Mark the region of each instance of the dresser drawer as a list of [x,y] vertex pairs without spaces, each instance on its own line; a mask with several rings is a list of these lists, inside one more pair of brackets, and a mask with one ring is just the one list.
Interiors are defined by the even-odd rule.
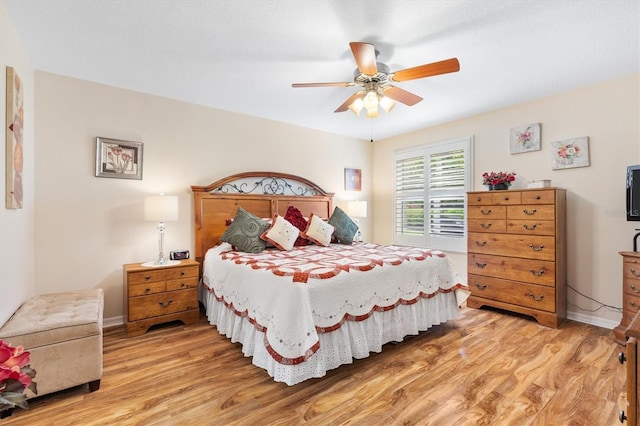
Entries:
[[527,236],[511,234],[494,234],[488,233],[468,232],[468,253],[476,253],[542,260],[555,261],[555,237],[551,236],[541,236],[535,235]]
[[506,221],[502,219],[469,219],[467,227],[469,232],[490,232],[505,233],[507,230]]
[[510,220],[538,220],[555,221],[555,209],[553,205],[520,205],[516,206],[507,206],[507,218]]
[[506,219],[506,206],[474,206],[468,208],[468,219],[482,219],[486,220],[489,219],[493,220],[502,219],[502,220]]
[[149,270],[145,271],[129,272],[127,276],[127,281],[129,285],[150,282],[161,281],[165,281],[165,270],[160,269],[158,270]]
[[467,270],[469,274],[480,275],[518,281],[540,285],[549,286],[555,286],[555,272],[556,274],[555,262],[541,260],[521,259],[516,259],[509,257],[469,253],[468,260]]
[[166,272],[166,280],[172,280],[187,277],[197,277],[199,272],[198,265],[194,266],[189,266],[167,269]]
[[515,234],[534,235],[555,235],[555,221],[533,220],[507,220],[506,225],[506,232]]
[[468,284],[473,295],[502,302],[549,312],[555,312],[555,290],[553,287],[541,286],[482,276],[470,274]]
[[128,302],[129,314],[129,321],[134,321],[193,309],[198,309],[198,304],[197,289],[192,289],[166,292],[160,294],[130,298]]
[[640,264],[631,262],[624,262],[623,267],[623,277],[626,278],[632,278],[630,279],[640,278]]
[[158,282],[153,282],[136,284],[128,286],[128,296],[131,297],[141,296],[163,292],[167,289],[164,281],[156,281]]
[[189,277],[172,280],[168,280],[166,283],[166,287],[167,291],[179,290],[183,289],[192,288],[198,288],[198,276],[193,277]]
[[523,191],[521,196],[523,204],[555,204],[556,192],[555,190],[538,190],[536,191]]
[[521,204],[521,193],[517,191],[502,190],[498,191],[492,191],[492,203],[498,205],[502,205]]
[[492,203],[492,196],[490,192],[469,192],[467,198],[467,206],[482,205],[487,205]]

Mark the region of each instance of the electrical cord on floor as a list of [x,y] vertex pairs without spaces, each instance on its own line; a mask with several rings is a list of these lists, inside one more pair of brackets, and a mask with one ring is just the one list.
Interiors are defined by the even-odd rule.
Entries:
[[567,287],[572,290],[579,295],[583,297],[599,304],[600,306],[595,309],[587,309],[583,308],[576,304],[569,302],[567,303],[581,310],[587,312],[595,312],[603,308],[609,308],[617,311],[622,313],[622,308],[609,305],[603,303],[593,298],[582,293],[571,286],[571,285],[567,284]]

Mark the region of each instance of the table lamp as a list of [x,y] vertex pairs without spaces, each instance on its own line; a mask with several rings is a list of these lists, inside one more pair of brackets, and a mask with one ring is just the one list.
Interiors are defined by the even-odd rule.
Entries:
[[145,197],[144,206],[144,217],[145,221],[151,221],[158,222],[157,227],[159,234],[159,254],[156,261],[143,264],[145,266],[164,266],[181,263],[178,261],[170,261],[165,258],[163,247],[165,226],[164,222],[169,221],[178,221],[179,209],[178,196],[173,196],[161,194],[159,195],[153,195]]
[[[359,223],[359,218],[367,218],[367,201],[349,201],[347,204],[347,214],[354,219],[357,224]],[[362,233],[359,227],[355,237],[357,242],[362,242]]]

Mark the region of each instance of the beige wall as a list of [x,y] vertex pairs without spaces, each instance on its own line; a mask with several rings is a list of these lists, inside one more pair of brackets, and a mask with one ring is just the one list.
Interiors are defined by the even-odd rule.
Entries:
[[[371,189],[371,144],[367,141],[334,135],[234,113],[227,112],[42,72],[36,72],[36,215],[35,281],[37,293],[93,287],[105,288],[105,319],[116,323],[122,314],[122,264],[156,260],[158,235],[155,224],[143,221],[143,200],[145,195],[163,192],[180,196],[180,221],[167,223],[165,249],[194,249],[193,215],[191,185],[204,185],[234,173],[253,170],[279,171],[304,176],[328,191],[336,193],[336,204],[344,206],[346,199],[368,199]],[[144,142],[143,181],[94,177],[95,136]],[[345,167],[363,169],[363,193],[344,193],[343,171]],[[362,224],[366,234],[369,226],[364,219]]]
[[[1,296],[0,309],[0,325],[6,321],[22,302],[34,294],[34,275],[33,271],[34,261],[34,171],[34,92],[33,69],[3,5],[0,0],[0,99],[0,120],[3,124],[0,137],[0,164],[1,187],[0,228],[0,292]],[[5,209],[5,177],[6,173],[5,158],[5,128],[6,106],[5,102],[6,84],[6,66],[12,66],[23,82],[24,96],[24,111],[25,119],[23,133],[24,155],[23,176],[24,196],[22,209]]]
[[[625,174],[627,165],[640,164],[640,75],[636,74],[623,78],[426,129],[375,143],[373,156],[374,182],[374,239],[380,243],[392,242],[392,151],[397,149],[471,135],[475,138],[473,173],[475,190],[483,190],[480,175],[485,171],[517,171],[517,179],[513,188],[525,188],[528,181],[538,179],[551,179],[553,186],[567,189],[568,215],[568,282],[575,289],[606,304],[618,307],[622,306],[620,250],[632,250],[632,238],[638,225],[625,220]],[[551,171],[550,141],[589,136],[590,167]],[[622,316],[617,310],[606,308],[593,312],[584,311],[577,308],[595,309],[599,306],[570,290],[568,294],[570,318],[610,327],[616,326]],[[542,150],[514,155],[509,154],[509,128],[536,122],[542,123]],[[452,254],[459,270],[466,273],[466,255]]]

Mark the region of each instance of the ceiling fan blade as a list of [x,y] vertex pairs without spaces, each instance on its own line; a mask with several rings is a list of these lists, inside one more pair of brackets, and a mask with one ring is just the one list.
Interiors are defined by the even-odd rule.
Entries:
[[356,84],[352,82],[327,82],[325,83],[296,83],[292,84],[292,87],[296,88],[311,87],[346,87],[353,86]]
[[396,82],[401,82],[416,79],[459,71],[460,69],[460,65],[457,57],[445,60],[410,68],[394,72],[390,79]]
[[350,42],[350,46],[357,65],[361,73],[368,75],[376,75],[378,72],[376,62],[376,55],[374,46],[372,44],[359,42]]
[[339,113],[337,112],[343,112],[349,109],[349,107],[355,100],[359,98],[363,98],[365,94],[365,91],[360,91],[355,93],[351,96],[341,105],[333,112]]
[[412,106],[423,100],[423,98],[412,93],[394,86],[386,86],[383,92],[384,96],[386,96],[396,101],[400,102],[409,106]]

